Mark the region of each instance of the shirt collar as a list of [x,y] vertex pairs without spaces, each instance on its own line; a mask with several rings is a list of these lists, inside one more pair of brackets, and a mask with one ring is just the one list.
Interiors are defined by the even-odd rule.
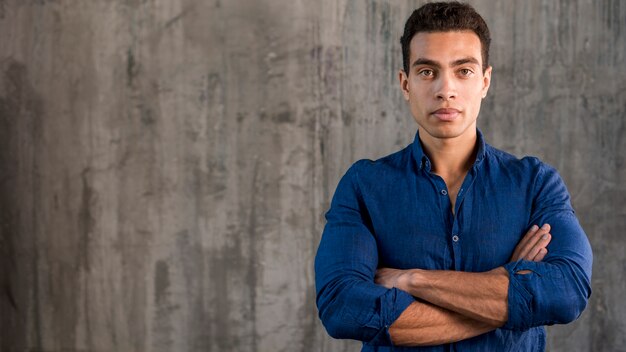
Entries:
[[[414,158],[417,164],[419,169],[431,170],[431,163],[429,159],[423,150],[421,142],[419,138],[419,128],[416,133],[412,147],[413,153]],[[477,136],[478,150],[476,158],[474,165],[478,165],[484,160],[486,152],[486,146],[482,132],[477,128]]]

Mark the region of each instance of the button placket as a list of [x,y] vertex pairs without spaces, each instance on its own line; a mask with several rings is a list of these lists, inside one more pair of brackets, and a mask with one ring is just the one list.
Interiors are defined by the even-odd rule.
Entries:
[[460,238],[461,232],[459,220],[459,214],[456,214],[453,221],[451,232],[450,231],[451,246],[454,253],[454,270],[461,270],[462,257],[461,248]]

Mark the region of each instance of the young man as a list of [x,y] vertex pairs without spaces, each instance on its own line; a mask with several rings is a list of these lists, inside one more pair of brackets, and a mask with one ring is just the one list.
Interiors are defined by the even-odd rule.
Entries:
[[315,261],[317,300],[320,317],[331,337],[363,340],[363,351],[543,351],[545,347],[545,325],[568,323],[576,319],[585,307],[591,292],[590,284],[592,257],[590,245],[574,214],[565,185],[554,169],[532,157],[520,159],[487,145],[476,125],[481,103],[489,89],[492,69],[488,63],[490,35],[484,20],[470,5],[454,3],[429,3],[415,11],[407,21],[402,39],[404,67],[399,74],[400,87],[419,128],[413,144],[398,152],[376,161],[361,160],[354,164],[340,181],[326,217],[327,222]]

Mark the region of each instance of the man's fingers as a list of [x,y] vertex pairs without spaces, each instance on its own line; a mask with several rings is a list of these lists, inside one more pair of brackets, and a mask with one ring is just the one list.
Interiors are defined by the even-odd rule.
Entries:
[[[536,260],[534,259],[541,253],[539,252],[545,251],[547,254],[547,250],[546,248],[549,243],[551,240],[551,234],[547,233],[540,236],[539,239],[529,251],[527,255],[523,258],[530,261],[538,261],[542,259]],[[544,255],[545,257],[545,252]]]
[[536,242],[538,238],[537,236],[541,235],[545,229],[545,225],[541,229],[537,225],[533,225],[522,239],[518,244],[512,258],[514,260],[518,260],[526,257],[533,246]]
[[513,261],[517,260],[522,257],[523,257],[522,254],[527,254],[521,252],[526,249],[525,248],[525,247],[528,242],[535,234],[539,229],[538,225],[533,225],[527,232],[517,245],[515,249],[511,258]]
[[546,246],[550,239],[548,232],[550,229],[549,225],[543,225],[539,230],[534,233],[526,243],[522,249],[518,257],[518,261],[520,259],[532,260],[537,253],[539,249]]
[[518,244],[519,249],[520,248],[526,245],[526,244],[539,229],[539,226],[537,225],[533,225],[527,232]]
[[[534,224],[517,246],[511,258],[512,261],[516,261],[521,259],[532,260],[537,254],[540,249],[546,246],[550,239],[549,233],[550,229],[550,224],[545,224],[540,228],[536,227]],[[548,238],[542,237],[548,233]]]
[[546,248],[541,248],[538,253],[538,254],[531,260],[537,262],[542,261],[547,253],[548,252]]

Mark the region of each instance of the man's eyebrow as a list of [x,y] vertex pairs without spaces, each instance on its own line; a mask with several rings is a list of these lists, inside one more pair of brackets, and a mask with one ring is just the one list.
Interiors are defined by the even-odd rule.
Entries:
[[424,58],[418,58],[413,62],[412,67],[415,67],[420,65],[424,65],[436,67],[441,67],[441,65],[437,62],[433,60]]
[[452,62],[451,65],[453,67],[462,65],[470,63],[471,64],[473,64],[480,65],[480,64],[476,58],[472,57],[467,57],[465,58],[459,59]]
[[[473,64],[480,65],[479,61],[475,58],[470,56],[452,61],[449,66],[453,67],[458,66],[466,64]],[[438,62],[430,59],[424,58],[418,58],[413,62],[412,67],[423,65],[435,67],[439,68],[442,66]]]

